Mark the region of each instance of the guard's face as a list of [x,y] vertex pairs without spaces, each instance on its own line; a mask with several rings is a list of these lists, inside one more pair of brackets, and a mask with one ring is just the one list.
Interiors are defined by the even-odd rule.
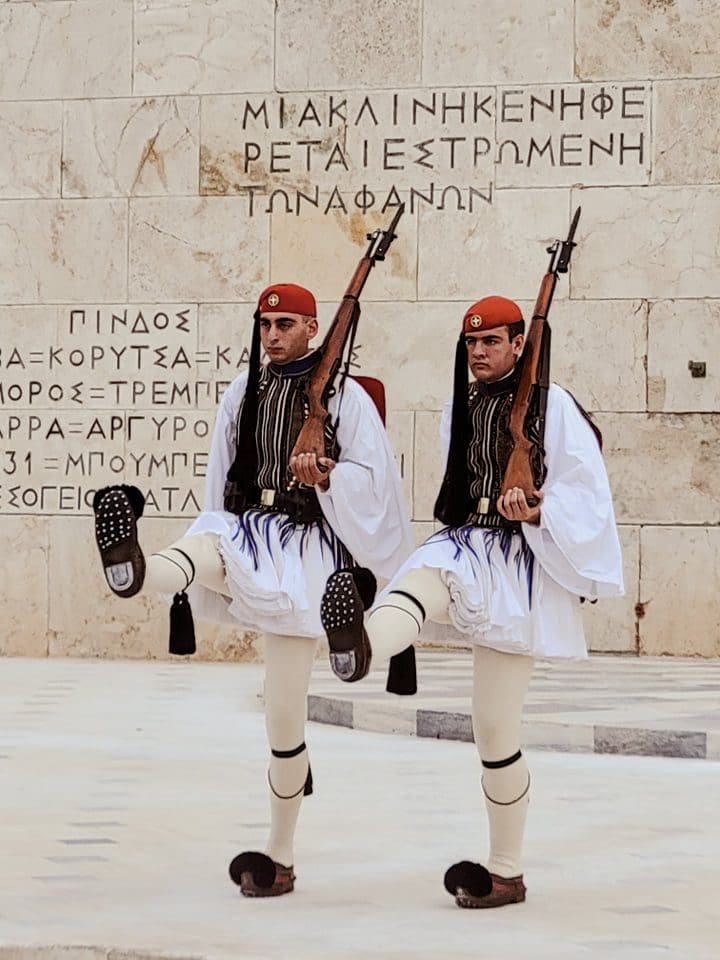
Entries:
[[267,312],[260,315],[260,334],[263,347],[272,363],[285,364],[302,357],[309,352],[309,343],[317,333],[318,327],[316,319],[297,314],[284,312]]
[[508,326],[493,329],[484,333],[469,333],[465,335],[469,367],[476,380],[483,382],[492,382],[502,378],[511,372],[522,350],[524,336],[520,334],[510,340]]

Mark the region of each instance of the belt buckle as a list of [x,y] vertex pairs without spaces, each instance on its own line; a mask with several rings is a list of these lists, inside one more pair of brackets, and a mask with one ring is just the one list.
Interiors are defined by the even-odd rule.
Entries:
[[265,489],[265,488],[261,490],[260,502],[262,506],[271,507],[274,505],[276,493],[275,489]]

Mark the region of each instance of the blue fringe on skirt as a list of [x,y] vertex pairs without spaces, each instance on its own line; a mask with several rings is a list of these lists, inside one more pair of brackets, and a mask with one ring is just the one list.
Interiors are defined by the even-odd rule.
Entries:
[[328,550],[333,558],[336,569],[351,566],[352,558],[346,547],[336,536],[325,520],[319,519],[310,523],[297,523],[285,514],[269,511],[250,509],[239,515],[231,540],[237,544],[238,549],[251,557],[254,569],[258,570],[258,541],[263,541],[272,555],[272,531],[277,534],[281,548],[285,548],[297,531],[301,531],[299,541],[299,553],[302,558],[308,539],[315,529],[319,537],[321,554]]
[[455,560],[460,557],[462,550],[466,550],[478,562],[482,562],[472,542],[472,534],[477,530],[481,530],[486,558],[491,575],[493,570],[491,559],[493,552],[499,549],[507,566],[515,537],[520,537],[520,546],[514,557],[514,564],[518,581],[521,577],[521,571],[524,571],[528,594],[528,605],[532,610],[532,595],[534,579],[534,556],[521,531],[516,532],[506,528],[479,528],[473,525],[466,525],[459,527],[444,527],[429,538],[428,542],[448,540],[455,545]]

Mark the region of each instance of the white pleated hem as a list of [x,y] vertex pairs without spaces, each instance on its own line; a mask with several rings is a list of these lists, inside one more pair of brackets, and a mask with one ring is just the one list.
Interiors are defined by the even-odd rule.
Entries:
[[411,570],[423,567],[438,568],[450,594],[448,617],[453,627],[470,642],[506,653],[531,656],[537,659],[585,659],[587,655],[579,598],[565,590],[549,577],[538,563],[521,535],[475,527],[440,530],[418,548],[400,569],[383,592],[384,597]]

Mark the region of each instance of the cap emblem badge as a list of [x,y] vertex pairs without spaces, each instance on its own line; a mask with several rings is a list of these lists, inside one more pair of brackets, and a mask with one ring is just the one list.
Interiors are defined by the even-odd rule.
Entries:
[[277,293],[273,292],[268,296],[267,301],[269,306],[274,307],[278,305],[280,301],[280,298]]
[[473,328],[477,328],[481,327],[483,321],[480,315],[474,314],[469,319],[470,324]]

